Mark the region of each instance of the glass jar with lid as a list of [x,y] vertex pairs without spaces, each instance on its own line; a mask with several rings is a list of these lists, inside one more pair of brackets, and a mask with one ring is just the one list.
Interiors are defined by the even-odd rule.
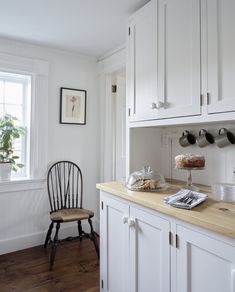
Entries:
[[150,191],[155,192],[153,191],[163,190],[167,189],[167,185],[163,176],[157,171],[153,171],[150,166],[146,166],[141,169],[143,170],[133,172],[129,177],[126,186],[129,190],[136,191]]

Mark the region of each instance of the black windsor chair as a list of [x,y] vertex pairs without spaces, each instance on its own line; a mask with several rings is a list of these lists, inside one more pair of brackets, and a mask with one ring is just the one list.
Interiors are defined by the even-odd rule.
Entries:
[[[75,163],[68,161],[60,161],[53,164],[50,168],[47,175],[47,186],[50,205],[51,210],[50,215],[51,222],[45,239],[44,248],[46,248],[49,241],[52,245],[50,259],[50,270],[52,270],[55,258],[57,246],[59,242],[58,235],[61,223],[68,222],[77,221],[78,227],[78,236],[81,242],[83,237],[89,237],[93,241],[98,258],[99,258],[99,248],[95,232],[94,232],[91,218],[94,216],[94,212],[83,208],[82,206],[83,200],[83,182],[82,173],[79,167]],[[89,235],[83,231],[81,221],[84,220],[88,220],[91,232]],[[51,239],[51,234],[55,223],[56,225],[55,235],[52,241]]]

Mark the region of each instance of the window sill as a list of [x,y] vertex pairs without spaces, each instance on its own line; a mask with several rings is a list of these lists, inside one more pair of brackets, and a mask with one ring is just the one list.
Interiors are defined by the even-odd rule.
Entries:
[[35,190],[42,189],[46,187],[46,179],[35,179],[24,178],[20,179],[12,179],[8,181],[0,181],[0,193],[16,192],[21,191]]

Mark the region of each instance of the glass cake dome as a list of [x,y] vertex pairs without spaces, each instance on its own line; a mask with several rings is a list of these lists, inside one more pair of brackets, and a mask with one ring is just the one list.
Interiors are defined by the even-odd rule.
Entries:
[[153,171],[150,166],[144,166],[142,170],[136,171],[131,174],[130,175],[127,182],[126,186],[129,190],[136,191],[152,192],[160,190],[166,190],[168,186],[165,181],[164,177],[157,171]]

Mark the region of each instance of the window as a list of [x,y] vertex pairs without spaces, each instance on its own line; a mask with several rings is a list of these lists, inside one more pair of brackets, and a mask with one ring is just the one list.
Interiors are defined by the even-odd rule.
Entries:
[[31,104],[31,76],[29,75],[14,74],[12,73],[0,72],[0,116],[7,114],[11,115],[18,118],[18,125],[26,128],[26,135],[17,140],[14,146],[15,150],[15,154],[20,157],[17,162],[24,164],[23,168],[18,170],[17,173],[12,172],[12,177],[29,177],[30,157],[30,126]]
[[41,184],[45,179],[47,171],[48,163],[47,151],[48,147],[48,84],[49,64],[47,60],[42,60],[7,54],[0,53],[0,116],[8,109],[10,114],[21,117],[20,124],[26,128],[27,134],[16,145],[18,153],[20,153],[21,161],[25,166],[18,174],[13,172],[12,179],[14,176],[17,180],[6,182],[0,182],[0,192],[8,192],[12,190],[16,191],[20,190],[41,188]]

